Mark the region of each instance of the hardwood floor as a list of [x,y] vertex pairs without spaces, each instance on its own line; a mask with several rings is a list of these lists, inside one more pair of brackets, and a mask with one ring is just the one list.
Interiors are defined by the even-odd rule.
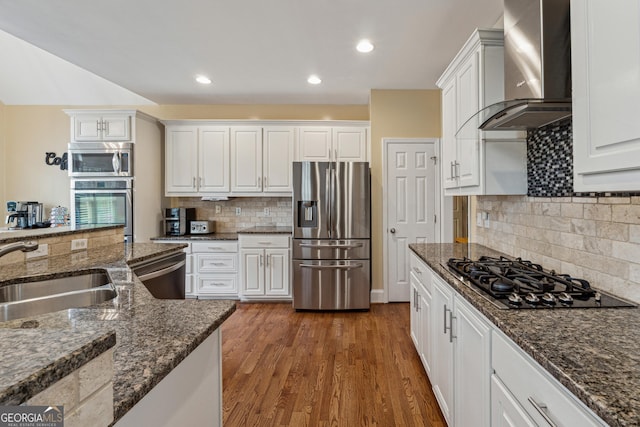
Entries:
[[224,427],[249,426],[423,426],[446,427],[445,423],[409,334],[409,303],[374,304],[369,312],[295,312],[289,304],[239,304],[237,311],[222,325]]

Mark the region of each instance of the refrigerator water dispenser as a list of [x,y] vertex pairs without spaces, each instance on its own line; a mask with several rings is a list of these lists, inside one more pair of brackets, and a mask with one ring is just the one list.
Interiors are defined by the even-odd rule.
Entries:
[[304,228],[317,228],[317,201],[313,200],[314,201],[298,201],[298,222],[297,226]]

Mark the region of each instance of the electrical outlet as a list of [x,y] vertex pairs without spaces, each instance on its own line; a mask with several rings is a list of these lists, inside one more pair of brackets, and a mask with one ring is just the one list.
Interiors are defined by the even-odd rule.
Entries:
[[237,216],[241,215],[241,211],[242,211],[240,207],[236,207],[235,211],[236,215]]
[[88,242],[86,238],[82,239],[73,239],[71,242],[71,249],[72,251],[79,250],[86,250],[88,245]]
[[30,252],[26,252],[26,258],[29,259],[39,257],[48,256],[48,244],[40,244],[38,248],[38,249],[35,250]]
[[484,219],[484,227],[486,228],[490,228],[490,223],[489,214],[485,212]]
[[269,216],[270,214],[270,209],[269,207],[265,207],[264,210],[264,214],[265,216]]
[[476,217],[476,225],[479,227],[483,227],[483,223],[482,212],[477,212]]
[[215,207],[215,212],[216,214],[220,214],[221,212],[221,206],[217,205]]

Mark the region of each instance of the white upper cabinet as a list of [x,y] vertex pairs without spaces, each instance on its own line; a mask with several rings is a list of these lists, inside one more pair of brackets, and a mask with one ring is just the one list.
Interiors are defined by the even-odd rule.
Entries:
[[197,193],[198,158],[198,129],[195,127],[174,127],[166,129],[165,154],[166,159],[165,170],[165,190],[168,196],[174,193]]
[[132,136],[131,127],[132,115],[128,114],[111,113],[85,113],[83,114],[77,114],[72,116],[72,133],[71,138],[72,142],[114,141],[132,141]]
[[283,127],[274,126],[263,128],[263,192],[288,192],[292,191],[292,163],[294,159],[294,146],[295,128],[291,127]]
[[580,192],[625,191],[640,191],[640,121],[638,117],[638,102],[640,98],[640,3],[636,1],[614,0],[605,2],[593,0],[573,0],[571,4],[571,32],[572,52],[574,191]]
[[167,126],[166,130],[165,153],[165,192],[167,196],[201,194],[227,192],[230,190],[229,159],[229,128],[221,126]]
[[227,192],[230,188],[230,177],[229,164],[230,152],[229,131],[227,127],[213,126],[199,127],[198,135],[199,145],[198,165],[199,175],[198,190],[201,192]]
[[446,195],[486,195],[527,194],[526,169],[526,142],[523,134],[508,132],[492,133],[490,141],[478,128],[480,124],[475,120],[468,122],[479,110],[504,99],[503,36],[501,28],[475,31],[436,83],[442,90],[442,157],[441,166],[443,187]]
[[298,160],[303,161],[368,161],[367,129],[360,127],[326,127],[300,127],[299,132]]
[[231,130],[232,163],[231,167],[232,179],[231,191],[235,192],[262,192],[262,127],[233,127]]

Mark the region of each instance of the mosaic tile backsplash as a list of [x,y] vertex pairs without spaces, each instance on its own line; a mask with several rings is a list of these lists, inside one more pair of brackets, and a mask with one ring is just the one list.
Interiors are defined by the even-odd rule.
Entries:
[[528,195],[538,197],[565,197],[573,195],[573,165],[572,142],[572,121],[569,119],[527,132],[527,161]]

